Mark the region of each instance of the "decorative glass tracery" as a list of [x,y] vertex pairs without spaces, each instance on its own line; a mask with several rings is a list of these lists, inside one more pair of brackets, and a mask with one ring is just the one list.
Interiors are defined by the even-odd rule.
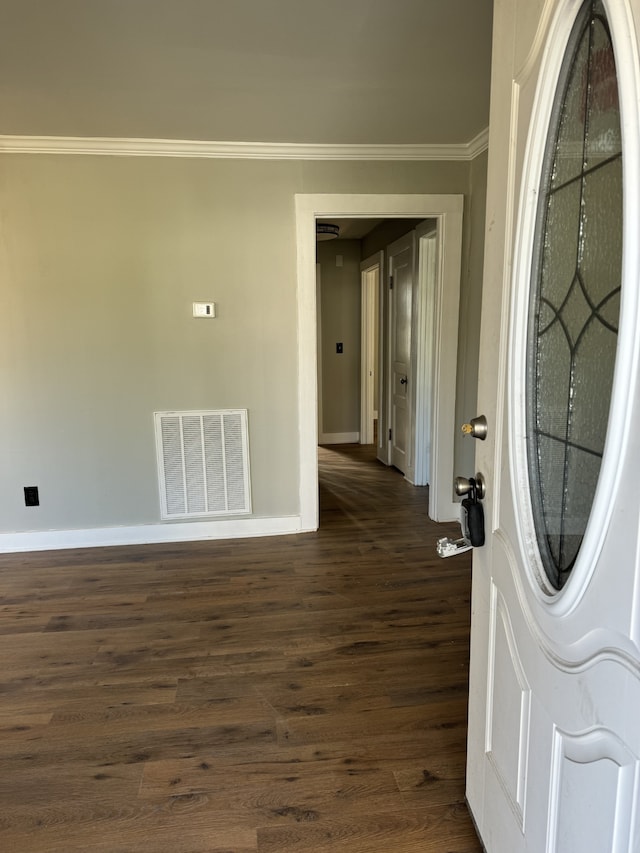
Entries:
[[543,169],[535,237],[528,333],[527,370],[528,452],[534,521],[542,563],[552,584],[559,589],[564,585],[576,560],[590,514],[602,460],[611,395],[619,318],[622,253],[622,153],[616,68],[610,32],[601,0],[588,0],[582,6],[570,37],[556,93]]

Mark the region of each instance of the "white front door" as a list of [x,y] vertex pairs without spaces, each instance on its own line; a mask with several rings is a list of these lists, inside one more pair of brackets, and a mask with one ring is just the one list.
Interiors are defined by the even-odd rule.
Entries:
[[411,338],[414,256],[414,236],[413,232],[388,246],[389,278],[390,364],[389,380],[390,394],[390,463],[405,474],[411,461],[410,456],[411,415],[409,403],[411,356]]
[[640,24],[640,0],[497,0],[495,6],[487,222],[478,412],[488,417],[489,437],[476,443],[476,469],[486,477],[485,510],[487,545],[474,551],[467,797],[488,853],[638,853],[640,849],[640,516],[639,366],[640,338],[638,231],[640,227],[640,165],[638,28]]

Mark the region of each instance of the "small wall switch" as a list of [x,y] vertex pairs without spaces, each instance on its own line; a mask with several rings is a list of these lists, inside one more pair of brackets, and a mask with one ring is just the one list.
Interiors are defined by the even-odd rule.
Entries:
[[193,304],[193,317],[198,318],[204,318],[211,319],[216,317],[216,304],[212,302],[200,303],[195,301]]

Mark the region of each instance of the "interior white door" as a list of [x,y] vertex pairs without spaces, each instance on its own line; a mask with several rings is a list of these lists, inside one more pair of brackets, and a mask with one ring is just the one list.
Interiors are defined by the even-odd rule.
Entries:
[[410,453],[411,419],[409,393],[410,395],[412,302],[414,269],[414,236],[413,232],[388,246],[390,347],[389,370],[390,405],[390,463],[405,474],[411,462]]
[[379,300],[381,272],[383,268],[383,252],[379,252],[361,263],[361,362],[360,443],[367,445],[378,443],[375,428],[378,417],[379,357]]
[[[486,477],[486,547],[474,550],[467,798],[488,853],[628,853],[640,851],[640,492],[635,481],[640,467],[638,365],[640,316],[638,295],[639,159],[638,35],[640,0],[512,0],[495,4],[487,221],[478,414],[487,415],[489,436],[476,444],[476,467]],[[601,434],[601,448],[591,444]]]

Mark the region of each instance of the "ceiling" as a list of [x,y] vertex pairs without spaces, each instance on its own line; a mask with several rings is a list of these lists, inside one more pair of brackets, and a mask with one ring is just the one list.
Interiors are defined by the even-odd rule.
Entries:
[[0,0],[0,135],[65,136],[326,144],[466,144],[488,126],[492,0]]

